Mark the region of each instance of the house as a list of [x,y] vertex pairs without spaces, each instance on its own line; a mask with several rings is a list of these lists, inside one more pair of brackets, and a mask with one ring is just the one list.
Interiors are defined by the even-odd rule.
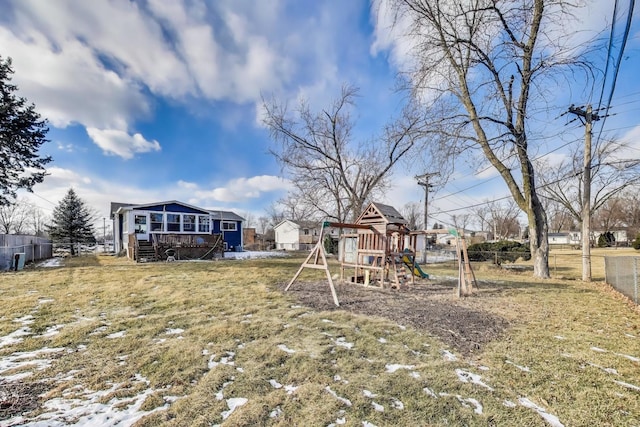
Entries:
[[552,232],[548,233],[548,239],[549,245],[581,245],[581,232],[558,232],[556,233]]
[[243,248],[242,217],[230,211],[217,211],[209,210],[173,200],[169,201],[141,204],[111,203],[111,211],[114,234],[114,245],[116,253],[126,251],[127,256],[132,259],[136,258],[134,251],[139,245],[154,245],[157,254],[158,245],[171,248],[175,246],[188,247],[206,247],[216,240],[211,237],[216,236],[221,249],[229,252]]
[[297,221],[284,219],[274,227],[276,249],[283,250],[310,250],[318,241],[321,229],[321,224],[310,221]]

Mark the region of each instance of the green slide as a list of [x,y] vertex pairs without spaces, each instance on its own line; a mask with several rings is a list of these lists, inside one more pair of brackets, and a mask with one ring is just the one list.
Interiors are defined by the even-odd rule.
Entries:
[[413,256],[409,256],[408,254],[404,255],[402,259],[404,263],[409,269],[413,268],[413,274],[417,277],[425,278],[428,279],[429,275],[423,271],[417,263],[414,266],[414,261]]

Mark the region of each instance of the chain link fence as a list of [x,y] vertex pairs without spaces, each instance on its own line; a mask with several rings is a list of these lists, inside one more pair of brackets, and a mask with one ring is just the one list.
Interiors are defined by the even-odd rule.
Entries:
[[640,264],[640,257],[628,256],[605,256],[605,281],[612,286],[619,292],[631,299],[635,304],[640,304],[639,296],[640,292],[640,276],[639,272]]

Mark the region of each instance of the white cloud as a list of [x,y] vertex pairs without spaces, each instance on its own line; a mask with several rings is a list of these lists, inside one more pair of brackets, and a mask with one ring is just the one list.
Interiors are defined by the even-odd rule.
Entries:
[[260,197],[265,193],[281,191],[283,192],[288,191],[291,187],[291,183],[287,180],[283,178],[269,175],[262,175],[249,178],[240,178],[229,181],[224,187],[218,187],[211,190],[200,189],[195,191],[194,194],[203,204],[211,201],[227,203],[240,202]]
[[38,112],[56,127],[63,128],[76,122],[88,126],[126,128],[132,116],[145,115],[148,111],[147,101],[135,90],[135,85],[119,77],[116,73],[104,69],[96,61],[94,54],[82,43],[76,40],[70,41],[56,48],[41,34],[35,31],[24,31],[21,38],[0,26],[0,43],[3,47],[3,54],[12,58],[15,73],[13,79],[20,89],[20,93],[36,105]]
[[131,159],[137,153],[142,153],[161,150],[160,144],[156,140],[148,141],[139,133],[132,135],[124,131],[113,129],[107,129],[87,128],[87,133],[92,140],[107,154],[111,154],[119,156],[125,159]]

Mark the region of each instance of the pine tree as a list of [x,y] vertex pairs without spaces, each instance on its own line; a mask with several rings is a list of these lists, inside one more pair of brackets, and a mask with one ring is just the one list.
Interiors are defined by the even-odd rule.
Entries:
[[92,222],[94,216],[85,204],[83,200],[79,198],[73,189],[69,189],[66,195],[54,209],[53,214],[53,220],[51,225],[47,226],[47,230],[51,238],[54,242],[63,244],[70,247],[71,255],[75,255],[75,246],[79,243],[91,243],[95,242],[94,230]]
[[38,151],[41,145],[48,141],[45,137],[48,130],[46,123],[35,110],[34,104],[27,104],[27,99],[14,95],[18,89],[16,85],[11,84],[11,76],[14,72],[11,66],[11,58],[4,60],[0,55],[0,206],[10,205],[16,197],[16,190],[22,188],[30,191],[35,184],[42,182],[46,174],[44,165],[51,161],[51,157],[40,157]]

